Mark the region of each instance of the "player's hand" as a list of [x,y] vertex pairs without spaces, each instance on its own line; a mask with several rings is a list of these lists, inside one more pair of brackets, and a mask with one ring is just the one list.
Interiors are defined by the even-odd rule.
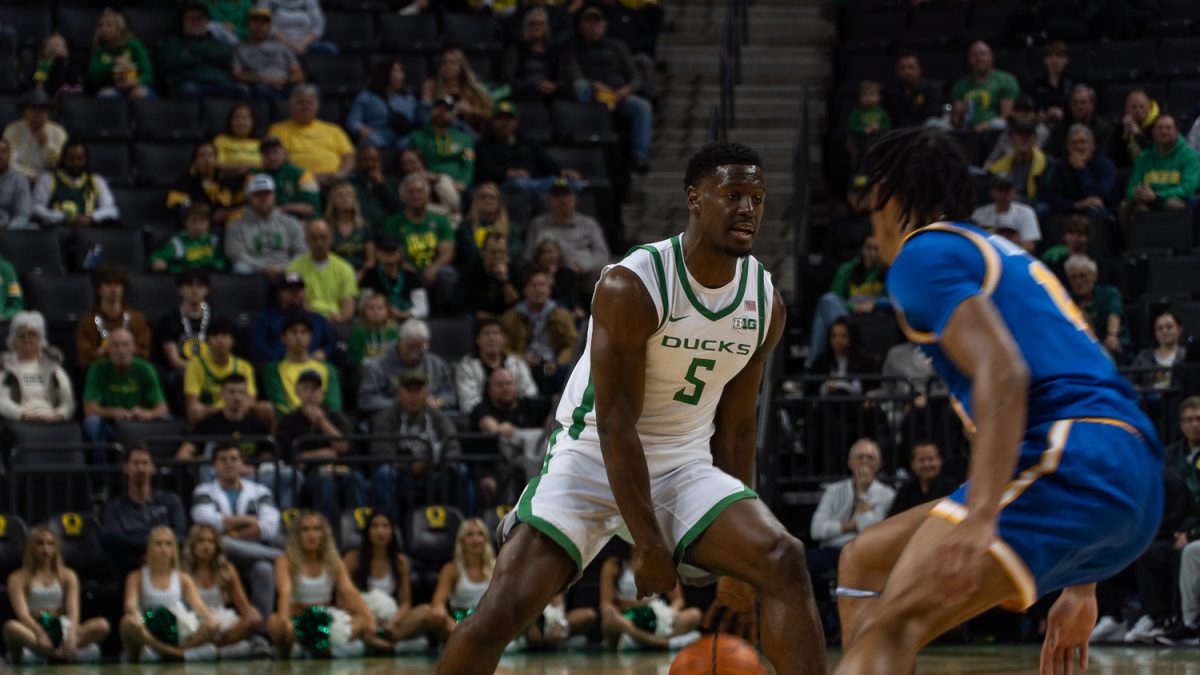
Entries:
[[632,569],[634,573],[639,599],[655,594],[666,594],[673,590],[677,583],[677,574],[675,562],[670,552],[661,544],[644,550],[636,546],[632,561]]
[[1088,642],[1097,620],[1098,612],[1094,586],[1068,588],[1062,593],[1049,612],[1045,637],[1041,653],[1040,675],[1071,675],[1077,651],[1079,658],[1080,670],[1086,670],[1088,665]]
[[752,644],[757,644],[757,628],[756,593],[750,585],[730,577],[721,577],[718,582],[716,596],[706,612],[702,622],[702,627],[722,633],[730,633],[743,638]]
[[995,521],[989,518],[979,518],[969,514],[966,519],[957,524],[943,543],[934,559],[938,561],[939,568],[937,577],[941,579],[940,594],[946,603],[953,606],[965,603],[980,585],[984,557],[995,536]]

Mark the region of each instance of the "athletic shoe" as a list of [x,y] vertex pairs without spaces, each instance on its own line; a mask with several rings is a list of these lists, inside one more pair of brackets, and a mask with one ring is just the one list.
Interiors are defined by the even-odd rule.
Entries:
[[48,662],[46,658],[39,654],[29,649],[23,649],[20,660],[20,665],[35,666],[46,665]]
[[1200,627],[1190,626],[1181,621],[1176,623],[1173,627],[1157,637],[1155,641],[1159,644],[1170,646],[1194,646],[1200,644]]
[[275,657],[275,651],[268,640],[260,635],[255,635],[247,639],[251,647],[251,654],[252,658],[261,659],[269,659]]
[[346,644],[331,648],[330,653],[331,658],[357,658],[363,656],[366,650],[365,645],[362,640],[354,640],[346,643]]
[[617,651],[637,651],[641,649],[640,644],[635,640],[630,635],[623,633],[618,640]]
[[696,642],[701,638],[701,632],[694,630],[687,633],[671,637],[668,641],[668,649],[672,651],[678,651]]
[[1153,643],[1155,637],[1163,632],[1158,628],[1157,623],[1153,618],[1148,615],[1141,615],[1134,624],[1124,635],[1122,641],[1126,643]]
[[1099,643],[1116,642],[1120,641],[1126,632],[1126,624],[1115,619],[1109,616],[1104,616],[1099,621],[1093,631],[1089,640],[1090,643]]
[[217,649],[217,657],[221,660],[228,660],[247,659],[252,656],[252,646],[249,640],[247,639]]
[[567,639],[564,643],[564,647],[568,650],[573,650],[577,651],[587,648],[587,635],[576,635]]
[[100,662],[102,655],[98,644],[91,644],[76,651],[75,663],[91,663]]
[[162,656],[157,652],[147,646],[143,646],[140,656],[139,662],[158,662],[162,661]]
[[399,641],[395,644],[393,650],[395,654],[403,654],[420,653],[428,650],[429,647],[427,639],[423,637],[418,637]]
[[204,644],[199,646],[184,650],[184,661],[215,661],[217,657],[217,650],[215,646],[211,644]]

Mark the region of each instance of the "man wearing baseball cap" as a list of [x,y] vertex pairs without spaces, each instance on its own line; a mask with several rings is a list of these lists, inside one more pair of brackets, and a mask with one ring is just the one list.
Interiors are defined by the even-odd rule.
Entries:
[[410,134],[410,147],[416,150],[431,172],[448,174],[455,183],[455,187],[461,192],[472,184],[474,175],[475,153],[475,143],[471,136],[455,127],[455,101],[448,96],[433,100],[430,122],[427,126]]
[[[233,50],[232,74],[235,80],[250,86],[253,96],[272,98],[280,98],[288,94],[291,86],[304,81],[304,74],[296,54],[288,47],[271,36],[271,11],[269,7],[258,6],[251,9],[246,20],[248,34]],[[212,3],[219,7],[230,3]]]
[[303,230],[298,220],[276,208],[275,181],[267,174],[254,174],[247,183],[247,206],[241,218],[231,224],[227,229],[225,240],[225,252],[235,273],[246,274],[262,273],[273,279],[279,277],[290,260],[307,252]]
[[260,144],[261,168],[253,169],[250,173],[268,175],[274,180],[277,208],[299,219],[305,220],[317,216],[321,211],[320,186],[312,173],[299,167],[290,161],[288,153],[281,140],[274,136],[267,136]]
[[244,98],[248,93],[246,87],[233,81],[230,72],[232,52],[230,45],[209,33],[210,15],[207,4],[194,0],[185,3],[181,15],[181,31],[168,37],[161,46],[159,60],[170,93],[175,96]]
[[481,183],[489,181],[497,183],[505,191],[517,191],[533,195],[547,192],[557,176],[562,176],[578,181],[580,174],[572,169],[563,169],[551,158],[542,145],[528,140],[518,130],[518,110],[512,102],[505,100],[494,105],[491,130],[479,141],[475,170],[475,183]]

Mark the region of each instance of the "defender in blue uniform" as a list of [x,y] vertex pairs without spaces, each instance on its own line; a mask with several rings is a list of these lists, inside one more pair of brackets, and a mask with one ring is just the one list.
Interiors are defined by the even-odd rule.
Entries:
[[845,654],[837,673],[890,673],[911,671],[918,650],[940,633],[995,605],[1022,610],[1048,592],[1065,589],[1051,612],[1041,661],[1043,673],[1067,672],[1077,653],[1085,665],[1087,642],[1096,620],[1095,583],[1120,571],[1144,551],[1157,530],[1162,510],[1162,450],[1152,425],[1137,406],[1134,392],[1104,353],[1084,317],[1051,271],[1010,242],[958,221],[970,213],[971,191],[965,159],[948,135],[928,130],[908,130],[885,135],[867,157],[874,197],[872,221],[885,260],[892,260],[887,286],[904,333],[932,358],[935,370],[946,381],[973,443],[969,481],[943,501],[910,510],[867,531],[843,551],[839,572]]

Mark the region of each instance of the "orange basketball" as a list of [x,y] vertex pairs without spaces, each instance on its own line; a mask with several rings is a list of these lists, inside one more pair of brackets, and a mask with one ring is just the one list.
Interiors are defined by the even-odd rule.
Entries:
[[679,652],[669,669],[669,675],[766,675],[766,671],[759,660],[757,651],[750,643],[734,635],[719,633],[705,636]]

